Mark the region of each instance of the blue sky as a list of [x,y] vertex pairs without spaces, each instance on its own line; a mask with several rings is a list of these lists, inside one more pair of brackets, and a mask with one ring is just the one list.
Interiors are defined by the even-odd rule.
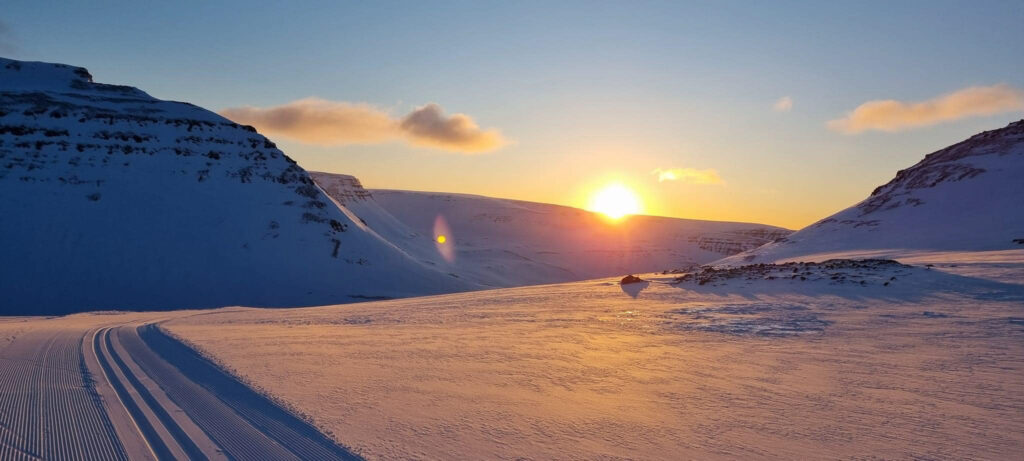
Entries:
[[[135,85],[160,98],[190,101],[213,110],[244,106],[272,107],[309,97],[370,105],[396,117],[433,102],[449,113],[464,113],[482,128],[496,128],[509,143],[490,152],[468,155],[399,141],[325,146],[271,136],[306,168],[356,174],[369,187],[451,191],[578,205],[603,184],[617,180],[638,191],[648,213],[694,218],[755,221],[797,228],[853,203],[931,151],[1024,116],[1017,109],[892,132],[872,130],[850,135],[825,126],[871,100],[925,101],[969,87],[1001,84],[1024,89],[1024,2],[438,2],[146,2],[55,2],[7,0],[0,14],[0,53],[12,58],[66,63],[88,67],[98,81]],[[651,170],[672,168],[712,169],[723,180],[717,185],[658,180]],[[772,110],[777,99],[788,96],[794,101],[789,112]]]

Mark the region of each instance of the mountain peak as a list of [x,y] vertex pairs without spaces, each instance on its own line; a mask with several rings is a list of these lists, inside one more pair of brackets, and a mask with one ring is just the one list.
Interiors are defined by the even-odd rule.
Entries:
[[0,63],[0,226],[0,251],[6,264],[0,265],[0,313],[64,313],[84,309],[198,307],[231,305],[288,306],[347,302],[371,296],[395,296],[456,291],[474,286],[424,265],[358,225],[343,207],[335,206],[302,168],[252,127],[240,125],[192,104],[158,100],[135,88],[97,83],[83,67],[2,59]]
[[926,155],[923,160],[909,168],[898,171],[894,179],[874,190],[869,198],[857,205],[862,212],[861,217],[883,209],[892,209],[904,204],[917,206],[922,203],[919,198],[909,197],[901,202],[901,198],[913,195],[914,190],[933,188],[944,183],[961,181],[979,176],[987,171],[978,161],[977,157],[992,155],[1024,155],[1024,119],[1010,124],[1003,128],[982,132],[963,141]]
[[63,64],[42,62],[20,61],[4,58],[0,58],[0,80],[4,92],[38,92],[115,94],[122,97],[150,97],[146,93],[133,87],[98,83],[94,82],[91,73],[85,68]]
[[926,155],[920,162],[897,173],[891,181],[877,188],[863,201],[777,241],[747,252],[720,260],[715,264],[726,265],[793,260],[813,260],[845,252],[874,252],[876,257],[898,254],[903,251],[982,251],[1016,249],[1024,238],[1024,215],[1019,211],[1024,195],[1024,144],[1024,119],[1001,128],[980,133],[960,142]]

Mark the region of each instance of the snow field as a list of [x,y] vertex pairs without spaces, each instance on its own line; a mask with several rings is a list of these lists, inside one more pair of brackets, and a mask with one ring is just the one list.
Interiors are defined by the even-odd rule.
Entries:
[[[869,284],[834,284],[827,271],[815,280],[756,279],[704,285],[672,283],[675,276],[641,275],[650,282],[634,296],[612,279],[339,306],[282,310],[233,309],[169,321],[162,326],[260,389],[309,415],[318,426],[369,459],[654,459],[819,458],[823,452],[839,458],[1013,458],[1024,446],[1024,293],[1018,285],[900,266],[899,284],[883,285],[893,276],[871,268]],[[818,322],[800,323],[810,315]]]

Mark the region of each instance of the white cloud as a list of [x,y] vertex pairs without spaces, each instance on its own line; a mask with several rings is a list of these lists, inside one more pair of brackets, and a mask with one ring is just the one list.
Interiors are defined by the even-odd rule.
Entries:
[[438,104],[427,104],[400,118],[394,118],[386,112],[371,105],[332,101],[316,98],[307,98],[282,105],[267,108],[249,107],[230,108],[220,111],[222,115],[238,123],[250,125],[267,134],[281,136],[307,143],[325,145],[370,144],[402,140],[414,145],[467,153],[476,153],[494,150],[506,144],[500,132],[494,129],[483,130],[466,114],[445,115]]
[[964,118],[989,115],[1006,112],[1024,110],[1024,91],[1003,84],[984,87],[969,87],[924,101],[916,102],[906,102],[894,100],[877,100],[865,102],[842,118],[830,121],[826,124],[832,130],[848,134],[854,134],[869,130],[875,130],[892,132],[921,127]]

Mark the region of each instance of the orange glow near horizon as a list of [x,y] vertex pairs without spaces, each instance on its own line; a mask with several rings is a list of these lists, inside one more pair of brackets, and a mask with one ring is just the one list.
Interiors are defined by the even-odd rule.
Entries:
[[614,220],[618,220],[628,215],[639,214],[642,210],[642,204],[640,199],[634,191],[627,187],[619,183],[613,183],[605,186],[599,190],[593,195],[587,208],[588,210],[600,213]]

